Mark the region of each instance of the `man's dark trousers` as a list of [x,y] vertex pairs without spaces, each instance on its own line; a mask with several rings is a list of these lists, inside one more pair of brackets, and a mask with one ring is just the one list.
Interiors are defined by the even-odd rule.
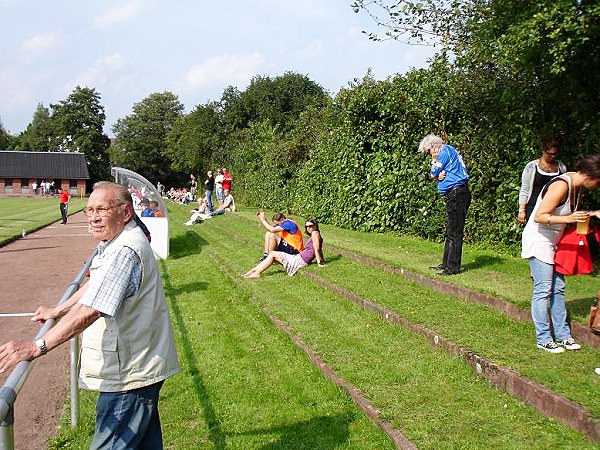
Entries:
[[468,210],[471,202],[471,193],[466,183],[447,191],[444,195],[448,219],[446,230],[446,238],[443,259],[443,265],[445,273],[456,274],[460,272],[462,252],[462,247],[464,231],[464,227]]

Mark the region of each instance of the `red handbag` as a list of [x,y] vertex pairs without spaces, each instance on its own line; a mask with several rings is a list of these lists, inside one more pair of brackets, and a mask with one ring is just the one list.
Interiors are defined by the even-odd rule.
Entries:
[[592,272],[593,268],[592,260],[588,243],[588,234],[594,232],[597,239],[600,234],[597,230],[592,230],[587,234],[578,234],[576,226],[572,225],[567,227],[557,245],[555,256],[555,271],[565,275],[569,275],[588,274]]
[[[590,225],[587,234],[581,234],[577,232],[577,227],[574,223],[566,227],[557,245],[554,261],[555,263],[555,271],[564,275],[571,275],[588,274],[593,271],[593,265],[588,242],[588,236],[593,232],[596,238],[600,238],[600,232]],[[578,209],[582,193],[581,189],[578,194],[575,210]]]

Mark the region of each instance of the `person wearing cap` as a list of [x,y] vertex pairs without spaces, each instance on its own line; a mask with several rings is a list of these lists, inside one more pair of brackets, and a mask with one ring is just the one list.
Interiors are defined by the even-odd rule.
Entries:
[[445,143],[442,138],[430,133],[421,140],[419,147],[420,152],[429,154],[432,160],[430,175],[432,180],[436,182],[438,191],[444,198],[448,219],[446,229],[446,238],[442,263],[429,268],[438,270],[437,274],[443,276],[459,274],[461,266],[462,249],[465,221],[471,201],[471,195],[468,185],[469,176],[461,155],[455,148]]
[[140,203],[142,209],[141,213],[141,217],[154,217],[154,213],[150,207],[150,202],[147,198],[143,198],[141,202]]
[[302,251],[294,255],[279,251],[271,251],[258,265],[251,269],[242,276],[245,278],[259,278],[262,272],[272,265],[278,263],[282,265],[289,276],[293,276],[301,268],[306,266],[316,259],[318,267],[324,267],[324,259],[322,251],[323,240],[316,220],[311,218],[306,220],[305,227],[305,233],[310,237],[305,244]]

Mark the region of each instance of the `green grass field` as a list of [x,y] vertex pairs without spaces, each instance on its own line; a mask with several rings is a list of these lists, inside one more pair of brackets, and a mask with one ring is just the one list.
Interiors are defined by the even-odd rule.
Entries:
[[[45,197],[38,196],[34,197],[0,197],[0,245],[12,240],[21,235],[22,229],[28,233],[36,230],[43,226],[61,219],[58,196],[52,197]],[[79,211],[85,206],[87,199],[73,196],[69,203],[69,214]]]
[[[536,349],[532,324],[515,321],[492,309],[437,292],[393,274],[361,264],[327,250],[328,243],[420,274],[435,277],[426,267],[438,263],[443,246],[410,237],[361,233],[324,225],[326,268],[308,267],[290,279],[279,267],[270,268],[257,280],[243,280],[239,275],[255,264],[262,251],[262,233],[252,209],[229,213],[190,227],[183,226],[189,207],[169,204],[171,224],[171,255],[160,263],[183,371],[166,382],[161,394],[161,414],[166,449],[393,449],[392,440],[369,420],[346,393],[320,374],[303,352],[267,318],[267,312],[277,317],[343,379],[355,386],[380,411],[380,415],[421,449],[575,449],[598,448],[581,434],[546,417],[475,375],[463,360],[431,347],[422,337],[378,317],[302,275],[303,271],[313,273],[340,287],[379,304],[499,364],[504,365],[589,409],[595,418],[600,418],[600,401],[597,396],[600,378],[591,371],[600,363],[599,352],[590,349],[553,356]],[[526,261],[466,244],[462,263],[468,270],[448,281],[503,298],[527,310],[531,288]],[[67,416],[49,449],[87,449],[93,432],[94,394],[83,393],[81,427],[70,431]],[[574,320],[584,322],[592,299],[600,284],[597,274],[567,279],[568,307]],[[20,234],[21,224],[12,231]]]

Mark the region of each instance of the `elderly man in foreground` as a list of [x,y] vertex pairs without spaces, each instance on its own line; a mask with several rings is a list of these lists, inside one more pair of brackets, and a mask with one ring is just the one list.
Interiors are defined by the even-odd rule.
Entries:
[[92,261],[89,282],[63,304],[55,307],[39,306],[31,320],[42,322],[52,318],[60,318],[59,322],[42,337],[34,342],[9,342],[0,347],[0,372],[4,372],[20,361],[34,359],[44,355],[77,334],[82,333],[81,350],[80,387],[100,392],[97,403],[95,433],[90,449],[162,449],[162,436],[158,408],[159,392],[165,379],[177,373],[179,369],[171,325],[157,264],[147,238],[135,222],[132,200],[127,188],[111,182],[100,182],[95,185],[85,210],[91,234],[99,240],[98,253]]

